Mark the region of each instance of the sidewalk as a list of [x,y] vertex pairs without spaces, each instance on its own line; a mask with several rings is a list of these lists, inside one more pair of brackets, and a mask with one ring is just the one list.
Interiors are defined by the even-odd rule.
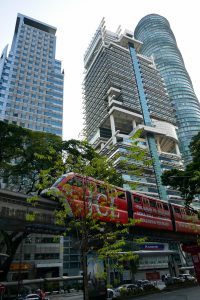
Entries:
[[56,299],[62,300],[66,299],[66,297],[78,296],[83,295],[83,291],[71,291],[69,294],[66,290],[66,292],[61,294],[56,294],[52,295],[52,294],[48,296],[49,299],[58,300]]

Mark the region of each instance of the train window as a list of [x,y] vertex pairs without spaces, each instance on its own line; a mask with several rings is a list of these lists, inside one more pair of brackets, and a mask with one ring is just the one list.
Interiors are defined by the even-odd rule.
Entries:
[[107,192],[106,187],[101,185],[97,185],[97,192],[102,194],[106,195]]
[[149,201],[150,203],[151,208],[152,207],[156,207],[156,201],[151,200]]
[[185,216],[186,212],[185,209],[181,209],[181,214],[184,214]]
[[141,198],[139,196],[135,196],[134,194],[134,202],[136,203],[140,203],[141,202]]
[[95,182],[89,182],[87,185],[87,187],[91,194],[92,193],[96,191],[96,186]]
[[163,208],[162,203],[158,202],[157,203],[157,208],[162,210]]
[[82,187],[82,180],[78,178],[74,178],[72,185],[73,183],[73,185],[78,187]]
[[109,189],[109,197],[116,198],[116,190],[115,189],[111,189],[110,191]]
[[179,213],[180,215],[180,209],[178,207],[174,206],[174,209],[175,213]]
[[125,192],[121,191],[117,191],[117,197],[124,200],[126,199],[125,194]]
[[74,178],[72,178],[66,182],[67,183],[65,184],[74,185]]
[[149,205],[149,200],[144,198],[143,199],[143,204],[145,205]]
[[63,179],[67,177],[65,176],[63,176],[57,180],[52,186],[52,187],[56,187],[60,182],[62,182]]
[[165,210],[167,210],[168,212],[169,209],[167,204],[163,204],[164,211]]

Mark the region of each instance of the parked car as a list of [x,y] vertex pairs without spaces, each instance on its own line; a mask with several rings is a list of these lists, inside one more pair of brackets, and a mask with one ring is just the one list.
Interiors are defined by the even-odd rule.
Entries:
[[195,277],[192,276],[192,275],[185,273],[187,274],[180,274],[179,277],[180,278],[184,281],[195,281]]
[[133,291],[138,291],[139,290],[139,286],[138,288],[137,284],[124,284],[120,286],[115,289],[116,291],[120,292],[120,290]]
[[154,286],[154,284],[148,280],[138,280],[137,279],[136,284],[138,287],[143,288],[147,286]]
[[110,288],[107,288],[107,298],[110,299],[114,299],[120,296],[120,292]]
[[27,300],[40,300],[40,298],[38,294],[29,294],[27,295],[22,299]]
[[165,281],[165,283],[167,286],[172,284],[181,283],[179,282],[183,282],[186,280],[182,277],[168,277]]
[[[40,296],[37,294],[30,294],[26,295],[23,299],[24,300],[41,300]],[[44,300],[48,300],[50,299],[46,297]]]

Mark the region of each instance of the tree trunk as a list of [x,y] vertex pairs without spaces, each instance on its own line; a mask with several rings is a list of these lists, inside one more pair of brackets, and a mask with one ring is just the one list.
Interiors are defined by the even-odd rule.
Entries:
[[19,232],[13,232],[10,234],[4,231],[1,231],[2,236],[3,235],[6,248],[6,254],[10,255],[8,257],[4,259],[3,263],[0,264],[0,268],[2,272],[0,272],[0,281],[6,281],[7,279],[7,275],[9,271],[11,263],[12,263],[14,256],[17,250],[17,249],[22,241],[22,240],[28,236],[28,233],[26,232],[19,234]]
[[89,300],[89,296],[88,281],[87,266],[87,251],[86,253],[83,249],[82,255],[82,259],[83,271],[83,286],[84,296],[84,300]]

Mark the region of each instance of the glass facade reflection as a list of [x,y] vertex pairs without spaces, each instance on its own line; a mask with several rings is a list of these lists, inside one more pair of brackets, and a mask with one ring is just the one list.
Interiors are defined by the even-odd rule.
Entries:
[[141,49],[141,53],[148,56],[153,56],[155,64],[163,78],[164,78],[168,93],[174,107],[176,114],[178,130],[178,135],[180,143],[180,148],[186,165],[191,159],[189,145],[193,136],[195,136],[200,130],[200,105],[194,92],[191,80],[185,67],[183,59],[177,45],[176,40],[169,23],[164,17],[156,14],[150,14],[141,19],[136,28],[134,34],[137,39],[143,42],[143,45]]

